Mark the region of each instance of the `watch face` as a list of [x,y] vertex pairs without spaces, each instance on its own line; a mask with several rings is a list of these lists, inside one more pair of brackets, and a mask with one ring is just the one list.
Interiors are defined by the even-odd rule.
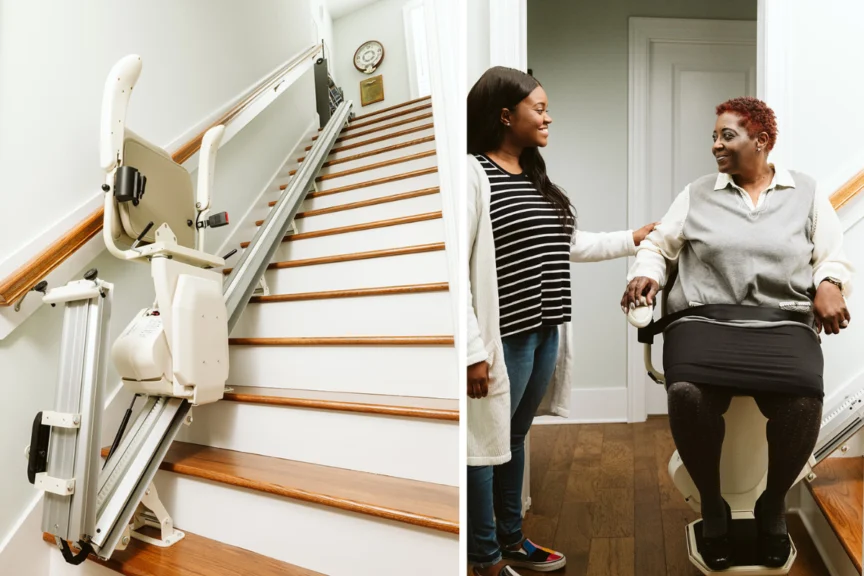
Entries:
[[371,67],[373,69],[377,67],[383,59],[384,51],[383,47],[378,41],[368,41],[359,47],[355,54],[354,61],[355,66],[360,70],[365,71]]

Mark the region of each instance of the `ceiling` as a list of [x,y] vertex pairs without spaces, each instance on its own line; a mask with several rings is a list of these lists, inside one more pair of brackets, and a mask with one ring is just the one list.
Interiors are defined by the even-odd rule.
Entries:
[[379,0],[324,0],[324,4],[334,21],[341,17],[346,15],[370,4],[372,4]]

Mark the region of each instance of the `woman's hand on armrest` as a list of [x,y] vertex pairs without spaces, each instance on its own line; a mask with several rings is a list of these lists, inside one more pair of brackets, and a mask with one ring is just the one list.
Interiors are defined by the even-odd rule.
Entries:
[[633,232],[633,238],[635,246],[639,246],[642,241],[646,238],[648,234],[654,230],[656,226],[660,224],[660,222],[656,222],[644,226]]
[[642,305],[653,305],[655,296],[660,288],[658,281],[645,276],[639,276],[632,279],[625,290],[621,302],[622,311],[626,314],[630,310]]
[[818,286],[814,301],[814,310],[816,319],[817,331],[824,329],[826,334],[839,334],[840,330],[847,327],[851,318],[845,300],[839,287],[827,281],[822,281]]

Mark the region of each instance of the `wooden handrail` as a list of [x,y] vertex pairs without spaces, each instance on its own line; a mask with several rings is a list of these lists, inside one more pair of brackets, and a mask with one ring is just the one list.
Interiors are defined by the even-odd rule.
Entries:
[[[10,275],[0,281],[0,306],[11,306],[20,299],[37,284],[102,230],[104,208],[100,207],[86,218],[71,229]],[[290,60],[274,72],[262,80],[238,103],[195,136],[172,153],[172,159],[181,165],[199,151],[205,133],[212,127],[229,124],[240,114],[269,90],[275,87],[295,68],[305,60],[316,55],[321,48],[321,44],[316,44]]]
[[838,210],[847,203],[864,189],[864,170],[862,170],[845,183],[836,191],[830,196],[830,200],[835,210]]

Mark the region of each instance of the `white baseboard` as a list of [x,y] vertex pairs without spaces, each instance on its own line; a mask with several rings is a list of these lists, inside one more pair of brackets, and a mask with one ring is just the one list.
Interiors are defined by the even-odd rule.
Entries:
[[588,423],[627,422],[627,387],[609,387],[607,388],[573,388],[571,394],[570,417],[564,418],[553,416],[543,416],[535,419],[534,424],[563,424]]
[[796,511],[799,515],[816,548],[824,562],[831,576],[861,576],[858,572],[830,526],[807,488],[802,482],[797,485],[799,506]]

